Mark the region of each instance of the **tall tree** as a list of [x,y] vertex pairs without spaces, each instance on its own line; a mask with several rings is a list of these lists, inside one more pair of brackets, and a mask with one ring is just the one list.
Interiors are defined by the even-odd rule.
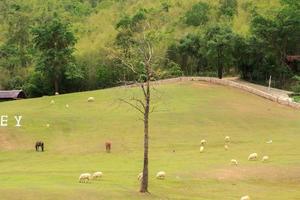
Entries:
[[47,76],[52,80],[54,86],[55,92],[60,92],[60,84],[63,78],[71,79],[81,77],[82,75],[80,69],[75,66],[73,57],[74,47],[76,40],[74,35],[70,29],[70,23],[64,22],[55,14],[51,20],[44,23],[33,29],[34,38],[34,42],[36,47],[40,52],[39,61],[37,66],[37,70],[40,71]]
[[206,56],[210,65],[216,66],[219,78],[222,79],[224,70],[227,67],[231,67],[229,66],[233,64],[233,44],[234,38],[235,36],[230,27],[222,25],[214,25],[208,29],[204,35],[203,41],[207,42],[206,43],[206,47],[201,50],[206,52]]

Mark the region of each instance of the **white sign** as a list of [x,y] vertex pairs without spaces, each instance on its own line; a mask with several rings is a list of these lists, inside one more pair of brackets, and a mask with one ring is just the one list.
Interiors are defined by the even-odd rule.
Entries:
[[[11,119],[8,115],[0,115],[0,127],[8,127],[10,125]],[[15,127],[21,127],[21,124],[22,116],[14,116],[12,121],[14,122]]]

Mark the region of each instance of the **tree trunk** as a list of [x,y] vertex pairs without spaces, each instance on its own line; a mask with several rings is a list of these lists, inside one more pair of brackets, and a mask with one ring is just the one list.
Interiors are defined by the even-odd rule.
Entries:
[[54,83],[55,93],[59,93],[59,87],[58,78],[55,77],[54,79]]
[[221,79],[223,78],[223,66],[222,65],[218,67],[218,78]]
[[218,78],[221,79],[222,79],[223,75],[223,64],[220,62],[222,62],[220,56],[220,50],[218,50],[218,54],[217,61],[218,59],[217,63],[218,73]]
[[145,100],[146,102],[145,106],[144,119],[144,157],[143,170],[143,174],[140,191],[141,193],[145,193],[148,192],[148,153],[149,135],[148,137],[149,129],[149,121],[150,103],[150,67],[148,63],[146,66],[147,79],[146,86]]

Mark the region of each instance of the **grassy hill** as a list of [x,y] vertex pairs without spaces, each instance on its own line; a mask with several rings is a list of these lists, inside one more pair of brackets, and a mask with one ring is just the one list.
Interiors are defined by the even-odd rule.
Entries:
[[[119,88],[10,102],[0,102],[1,114],[9,114],[11,122],[8,128],[0,127],[0,187],[1,199],[11,200],[82,199],[191,199],[228,200],[237,199],[246,194],[257,200],[289,200],[299,198],[300,160],[299,134],[300,128],[300,112],[235,89],[198,82],[182,82],[157,86],[154,99],[156,110],[151,117],[150,134],[150,188],[151,194],[144,196],[138,193],[139,183],[136,177],[142,168],[143,130],[138,114],[128,106],[120,103],[119,98],[125,96],[140,95],[138,88],[128,89]],[[78,184],[79,173],[101,171],[105,174],[102,180],[88,184]],[[34,146],[36,140],[44,140],[46,149],[45,153],[35,153]],[[23,115],[22,128],[14,128],[13,115]],[[166,180],[160,181],[155,179],[156,171],[165,170],[167,174]],[[107,154],[104,150],[104,142],[108,140],[112,141],[112,154]],[[251,162],[247,160],[248,155],[254,152],[259,153],[259,161]],[[199,153],[200,139],[206,139],[208,142],[204,153]],[[232,140],[228,151],[224,150],[224,138],[228,134]],[[271,157],[267,164],[260,161],[263,154]],[[230,162],[233,158],[239,161],[239,167],[230,166]],[[96,101],[92,103],[86,102],[89,96],[95,97]],[[265,144],[270,139],[274,140],[272,144]],[[55,100],[55,105],[50,104],[51,99]]]

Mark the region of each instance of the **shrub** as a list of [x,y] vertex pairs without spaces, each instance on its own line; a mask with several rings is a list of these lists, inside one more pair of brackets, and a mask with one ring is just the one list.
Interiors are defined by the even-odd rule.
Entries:
[[224,15],[230,17],[232,17],[238,13],[238,4],[237,0],[220,0],[220,6],[219,11],[220,15]]
[[208,19],[209,5],[206,3],[200,2],[196,4],[185,14],[185,23],[189,25],[196,26],[203,25],[207,23]]

